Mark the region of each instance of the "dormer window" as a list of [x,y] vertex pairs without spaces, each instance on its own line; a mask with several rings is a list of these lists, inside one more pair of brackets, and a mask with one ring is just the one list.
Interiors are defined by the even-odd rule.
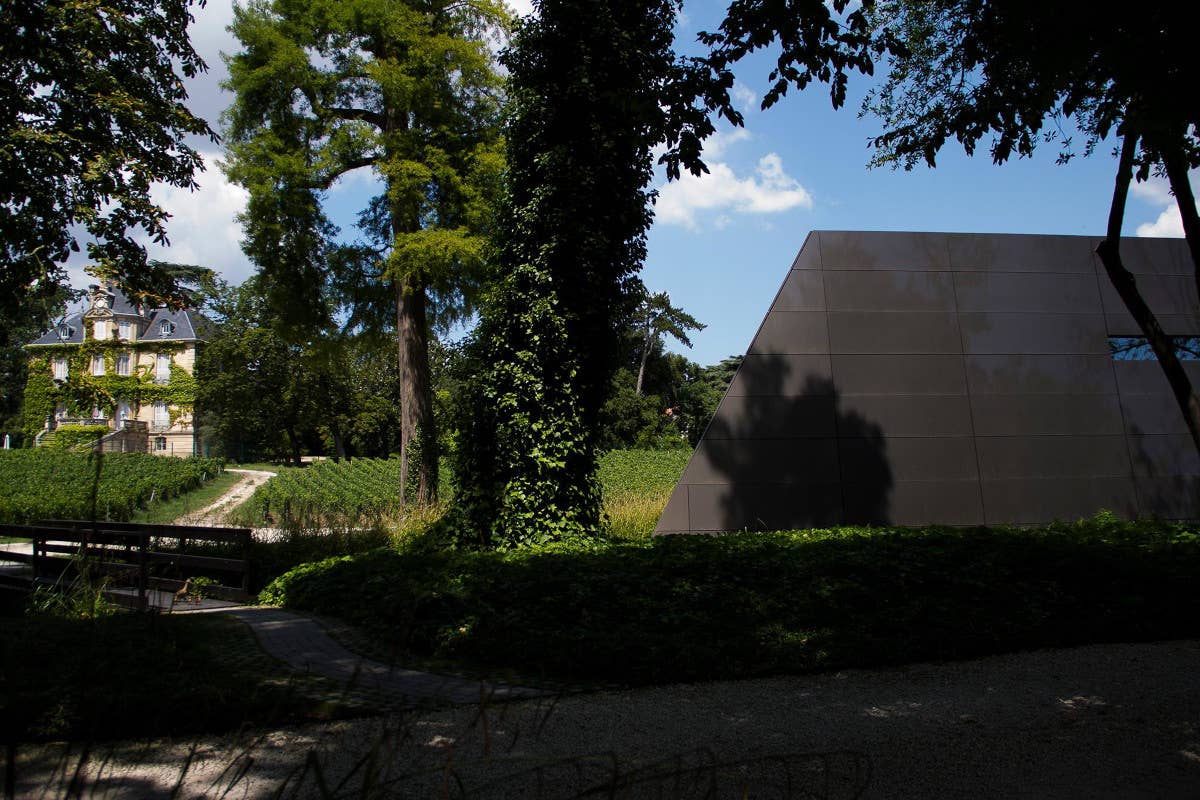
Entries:
[[160,337],[166,337],[172,334],[175,329],[175,324],[168,320],[163,320],[159,326],[159,333]]
[[74,334],[74,329],[65,323],[61,323],[57,329],[57,334],[61,341],[68,341]]

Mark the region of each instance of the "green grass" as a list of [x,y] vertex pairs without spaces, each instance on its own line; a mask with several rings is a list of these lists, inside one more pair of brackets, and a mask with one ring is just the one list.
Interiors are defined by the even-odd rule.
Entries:
[[613,538],[623,540],[643,539],[651,534],[675,486],[683,472],[691,455],[691,449],[657,451],[621,450],[604,454],[600,459],[599,474],[603,494],[607,534]]
[[205,507],[216,501],[222,495],[228,491],[243,477],[236,473],[224,472],[196,489],[161,502],[157,502],[144,509],[139,509],[132,514],[131,522],[170,524],[187,514]]
[[338,617],[362,628],[403,653],[559,679],[637,684],[705,680],[972,657],[1014,650],[1113,641],[1200,636],[1200,534],[1196,527],[1123,523],[1107,516],[1090,521],[1041,529],[845,529],[722,536],[675,536],[640,542],[606,542],[586,548],[555,548],[498,553],[401,553],[386,549],[299,567],[266,588],[263,600]]
[[314,689],[331,690],[318,680],[289,678],[281,665],[260,651],[250,630],[236,620],[208,615],[169,616],[126,614],[89,619],[69,619],[43,615],[0,618],[0,711],[4,736],[12,741],[72,739],[87,740],[175,736],[232,731],[242,727],[274,725],[329,716],[335,709],[314,698]]

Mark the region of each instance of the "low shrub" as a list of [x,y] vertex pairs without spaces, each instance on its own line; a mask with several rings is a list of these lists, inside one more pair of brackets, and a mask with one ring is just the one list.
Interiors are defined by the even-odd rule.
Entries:
[[69,449],[81,444],[89,444],[111,432],[107,425],[62,425],[56,429],[53,440],[53,446],[57,449]]
[[635,684],[713,679],[970,657],[1021,649],[1123,640],[1146,640],[1200,635],[1200,535],[1195,527],[1100,519],[1040,529],[860,528],[719,536],[686,536],[496,553],[447,552],[400,553],[385,549],[303,565],[280,577],[263,591],[261,601],[336,616],[363,627],[409,655],[559,677]]

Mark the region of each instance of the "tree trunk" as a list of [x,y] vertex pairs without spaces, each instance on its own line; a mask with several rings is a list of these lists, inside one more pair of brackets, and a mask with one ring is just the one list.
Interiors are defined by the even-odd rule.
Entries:
[[285,428],[289,441],[293,460],[296,466],[302,466],[302,459],[300,451],[300,444],[298,436],[294,428],[290,425]]
[[1155,316],[1138,291],[1135,278],[1124,266],[1120,256],[1119,244],[1129,185],[1132,178],[1132,166],[1139,136],[1127,130],[1122,148],[1106,237],[1096,251],[1114,286],[1139,327],[1146,336],[1167,378],[1193,439],[1196,449],[1200,454],[1200,399],[1192,388],[1190,380],[1176,354],[1173,342],[1163,331]]
[[340,425],[335,423],[330,428],[334,444],[335,455],[334,457],[335,463],[347,458],[346,457],[345,439],[340,429]]
[[635,391],[635,396],[641,396],[642,392],[645,371],[650,352],[651,342],[651,329],[648,323],[645,331],[639,369],[636,382]]
[[1200,292],[1200,213],[1197,209],[1188,174],[1187,163],[1180,148],[1164,148],[1161,154],[1165,165],[1171,189],[1175,196],[1181,215],[1182,225],[1193,263],[1193,268],[1198,295]]
[[419,448],[416,500],[421,505],[436,500],[438,454],[434,421],[428,347],[428,329],[425,286],[411,275],[397,280],[397,321],[400,385],[401,425],[401,500],[404,507],[409,479],[409,465],[411,448],[415,443]]

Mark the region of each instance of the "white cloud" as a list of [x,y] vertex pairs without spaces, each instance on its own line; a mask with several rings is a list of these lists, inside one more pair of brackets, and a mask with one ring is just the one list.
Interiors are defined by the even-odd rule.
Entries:
[[732,98],[734,102],[743,113],[753,112],[759,110],[759,99],[757,93],[739,81],[735,81],[734,85],[731,91]]
[[[1136,229],[1137,237],[1165,237],[1180,238],[1184,236],[1181,217],[1174,195],[1171,193],[1168,181],[1162,177],[1152,177],[1144,182],[1136,182],[1131,185],[1131,193],[1137,198],[1150,205],[1159,207],[1161,211],[1155,221],[1139,224]],[[1200,177],[1200,170],[1192,170],[1189,174],[1190,181],[1194,187]],[[1200,209],[1200,201],[1196,204]]]
[[751,135],[748,130],[743,127],[731,129],[727,132],[718,131],[704,141],[702,157],[716,159],[723,157],[727,148],[732,145],[752,139]]
[[532,13],[533,9],[532,0],[506,0],[506,4],[513,13],[519,16],[524,16]]
[[235,217],[245,209],[248,197],[246,190],[229,182],[216,164],[216,153],[203,153],[208,170],[195,176],[200,187],[195,191],[162,185],[154,186],[150,197],[172,215],[166,226],[170,247],[164,247],[144,238],[140,242],[146,247],[149,257],[179,263],[194,264],[215,269],[230,283],[240,283],[252,274],[254,269],[240,248],[242,229]]
[[1138,237],[1169,237],[1182,238],[1184,235],[1181,216],[1177,207],[1173,206],[1163,210],[1155,221],[1151,223],[1143,223],[1137,227],[1136,232]]
[[1165,178],[1157,177],[1151,177],[1146,181],[1132,183],[1130,188],[1132,195],[1153,205],[1166,205],[1174,203],[1174,198],[1170,191],[1169,184]]
[[730,223],[729,213],[748,214],[769,214],[785,212],[797,207],[811,208],[813,203],[810,193],[784,170],[781,158],[774,152],[759,159],[755,176],[739,178],[727,163],[710,163],[710,173],[698,177],[685,172],[679,180],[660,187],[656,208],[656,218],[665,224],[680,225],[692,230],[699,230],[701,212],[720,212],[714,224],[721,228]]

